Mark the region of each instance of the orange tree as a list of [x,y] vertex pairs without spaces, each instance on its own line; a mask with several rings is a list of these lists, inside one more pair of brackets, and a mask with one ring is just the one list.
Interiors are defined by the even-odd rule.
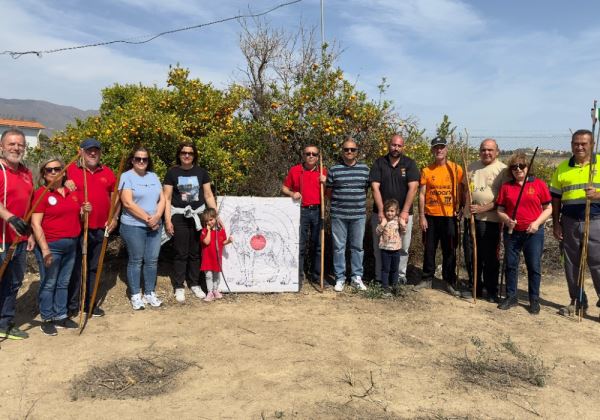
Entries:
[[257,149],[245,128],[246,123],[239,111],[248,94],[245,88],[234,84],[225,90],[219,90],[196,79],[190,79],[188,70],[176,65],[169,71],[166,89],[139,85],[116,85],[102,90],[103,101],[97,116],[77,121],[52,138],[50,148],[66,157],[74,154],[81,139],[95,136],[103,145],[103,161],[115,168],[123,153],[127,153],[136,145],[142,145],[151,151],[155,163],[155,171],[162,177],[167,168],[174,164],[177,144],[182,141],[194,141],[200,150],[200,165],[207,168],[223,192],[235,192],[237,180],[242,180],[248,172]]

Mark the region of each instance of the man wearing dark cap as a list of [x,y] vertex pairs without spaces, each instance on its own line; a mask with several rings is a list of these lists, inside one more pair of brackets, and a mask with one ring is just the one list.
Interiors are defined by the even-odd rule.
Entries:
[[418,287],[431,287],[436,268],[435,259],[438,242],[441,242],[443,258],[442,269],[442,277],[446,284],[446,289],[453,295],[458,296],[459,294],[454,288],[456,284],[456,266],[457,226],[456,219],[462,208],[462,194],[463,168],[447,159],[448,150],[446,139],[441,137],[437,137],[431,141],[431,149],[434,159],[433,163],[422,169],[421,173],[419,199],[420,225],[423,232],[424,244],[424,256],[422,280]]
[[[67,169],[67,187],[73,190],[84,191],[84,170],[86,178],[88,199],[93,209],[89,214],[88,245],[87,250],[87,268],[88,266],[85,305],[88,306],[97,270],[100,253],[105,230],[109,233],[116,227],[119,212],[115,211],[113,218],[109,222],[108,218],[111,202],[111,197],[116,181],[116,177],[111,169],[100,163],[101,155],[101,143],[97,140],[89,137],[81,142],[80,146],[82,155],[82,161],[70,165]],[[80,309],[80,295],[82,250],[80,246],[72,274],[69,289],[68,309],[71,316],[78,313]],[[104,311],[96,305],[92,312],[92,317],[104,316]]]

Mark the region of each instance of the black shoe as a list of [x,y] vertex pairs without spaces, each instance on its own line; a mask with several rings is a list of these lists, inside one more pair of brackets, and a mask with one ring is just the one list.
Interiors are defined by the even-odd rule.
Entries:
[[600,299],[599,299],[596,304],[597,307],[600,307]]
[[488,296],[487,299],[489,303],[499,303],[500,300],[499,300],[498,296],[494,295],[490,295],[492,296]]
[[473,294],[471,290],[462,290],[458,293],[460,293],[460,297],[466,299],[471,299],[473,298]]
[[92,317],[101,317],[105,316],[105,311],[103,310],[99,307],[95,307],[92,312]]
[[63,329],[75,329],[79,328],[79,324],[72,320],[68,318],[67,318],[54,322],[56,328]]
[[533,301],[530,301],[529,313],[533,315],[536,315],[540,313],[540,306],[539,301],[535,300],[531,300]]
[[40,326],[41,331],[46,335],[49,336],[55,336],[57,335],[57,331],[56,327],[53,322],[54,321],[43,321],[41,325]]
[[414,287],[416,290],[425,289],[425,288],[430,289],[432,286],[432,280],[421,280],[421,281],[414,286]]
[[0,338],[6,339],[17,340],[25,339],[29,337],[29,334],[26,332],[21,330],[13,325],[9,325],[7,329],[0,329]]
[[506,297],[498,306],[498,309],[505,310],[507,310],[517,305],[518,301],[516,296]]
[[79,310],[68,310],[67,314],[68,318],[75,318],[79,316]]

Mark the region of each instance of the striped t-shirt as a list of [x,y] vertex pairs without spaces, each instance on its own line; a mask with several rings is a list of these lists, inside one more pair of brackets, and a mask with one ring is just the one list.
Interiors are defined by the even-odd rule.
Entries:
[[366,211],[366,194],[369,184],[369,169],[367,165],[362,163],[357,163],[353,166],[349,166],[342,162],[330,167],[327,177],[326,186],[332,190],[331,203],[331,217],[345,219],[357,219],[365,217]]

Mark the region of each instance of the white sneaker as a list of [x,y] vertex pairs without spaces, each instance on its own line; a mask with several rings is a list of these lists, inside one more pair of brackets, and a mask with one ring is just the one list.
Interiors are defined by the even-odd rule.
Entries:
[[155,292],[151,292],[150,294],[145,294],[142,299],[145,304],[148,304],[154,307],[160,307],[162,303],[162,301],[156,296]]
[[367,289],[362,280],[360,276],[355,277],[357,278],[352,279],[351,284],[354,287],[362,291],[368,290]]
[[177,302],[181,303],[185,302],[185,290],[182,288],[179,288],[175,289],[175,298]]
[[334,289],[336,292],[341,292],[344,290],[345,282],[344,280],[337,280]]
[[202,299],[206,297],[206,295],[203,291],[200,286],[192,286],[191,289],[197,298]]
[[144,301],[143,302],[141,293],[137,293],[132,295],[130,300],[131,302],[132,308],[135,310],[141,310],[145,308]]

